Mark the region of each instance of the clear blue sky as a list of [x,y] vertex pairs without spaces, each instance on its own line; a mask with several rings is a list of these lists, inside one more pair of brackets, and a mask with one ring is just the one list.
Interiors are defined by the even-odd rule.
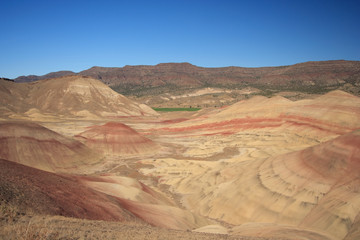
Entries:
[[252,67],[288,65],[308,61],[345,59],[346,60],[360,60],[360,1],[302,0],[273,1],[269,0],[257,1],[197,0],[135,1],[100,1],[52,0],[40,1],[34,0],[22,1],[14,0],[8,1],[0,0],[1,19],[0,24],[0,77],[14,78],[18,76],[31,74],[42,75],[52,71],[69,70],[77,72],[94,66],[119,67],[126,65],[153,65],[165,62],[189,62],[197,66],[212,67],[233,66]]

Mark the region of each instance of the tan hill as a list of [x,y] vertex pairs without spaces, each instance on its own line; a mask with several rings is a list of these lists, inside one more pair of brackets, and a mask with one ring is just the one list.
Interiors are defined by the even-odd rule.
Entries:
[[[4,94],[5,98],[1,100],[3,114],[11,117],[13,113],[32,119],[45,118],[50,116],[63,117],[75,117],[92,118],[107,117],[130,116],[155,115],[157,114],[154,110],[143,104],[139,104],[117,93],[99,81],[91,78],[78,76],[64,77],[34,82],[28,83],[15,83],[4,81],[0,81],[0,89]],[[10,110],[10,113],[6,114],[6,110]]]
[[28,92],[28,87],[24,84],[14,84],[16,83],[10,81],[0,80],[0,92],[1,96],[0,101],[0,118],[6,118],[14,114],[22,111],[27,108],[27,103],[24,101],[26,97],[26,93]]
[[29,103],[35,106],[42,111],[47,112],[55,112],[58,114],[85,115],[89,113],[105,117],[112,116],[130,116],[153,115],[157,114],[150,108],[145,105],[134,102],[115,92],[99,81],[94,79],[75,76],[41,81],[32,83],[32,88],[29,94]]
[[[94,67],[78,73],[79,75],[88,76],[101,80],[106,84],[113,87],[122,93],[126,93],[142,95],[157,94],[175,91],[182,89],[212,87],[219,87],[231,89],[252,86],[270,89],[286,89],[316,92],[322,92],[349,84],[348,89],[355,87],[352,91],[357,94],[359,93],[360,75],[360,62],[356,61],[340,61],[331,61],[309,62],[286,66],[274,67],[250,68],[234,67],[210,68],[198,67],[188,63],[165,63],[152,66],[127,66],[120,68]],[[18,81],[24,81],[44,78],[44,76],[38,77],[31,76],[27,77],[23,76],[15,80]]]
[[15,162],[35,168],[53,172],[57,172],[74,171],[82,167],[92,165],[99,162],[101,158],[101,155],[93,151],[78,141],[67,138],[35,123],[27,122],[0,122],[0,158]]
[[93,126],[89,129],[77,135],[76,134],[76,138],[82,141],[91,148],[96,149],[105,153],[125,155],[137,155],[145,153],[156,153],[156,151],[159,147],[158,145],[149,139],[141,135],[133,129],[126,125],[121,123],[110,122],[100,126]]

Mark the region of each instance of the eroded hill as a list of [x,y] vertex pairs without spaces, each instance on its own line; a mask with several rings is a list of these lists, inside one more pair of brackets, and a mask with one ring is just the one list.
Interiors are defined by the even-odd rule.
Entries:
[[49,120],[61,117],[65,118],[72,117],[96,119],[101,117],[126,116],[158,115],[157,113],[149,107],[143,104],[137,103],[114,91],[100,81],[88,77],[76,76],[71,76],[26,83],[17,83],[6,81],[0,81],[0,90],[3,97],[0,101],[0,110],[3,116],[10,118],[39,119],[43,118]]

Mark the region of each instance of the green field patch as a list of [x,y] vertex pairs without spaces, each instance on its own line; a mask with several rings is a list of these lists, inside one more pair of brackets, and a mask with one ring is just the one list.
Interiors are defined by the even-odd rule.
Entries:
[[152,108],[156,111],[163,112],[167,112],[182,111],[197,111],[201,109],[202,108]]

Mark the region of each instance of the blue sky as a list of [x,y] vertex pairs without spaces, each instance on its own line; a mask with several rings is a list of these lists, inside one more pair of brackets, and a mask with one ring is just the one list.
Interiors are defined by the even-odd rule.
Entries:
[[77,72],[94,66],[119,67],[126,65],[153,65],[165,62],[189,62],[197,66],[210,67],[236,66],[249,67],[288,65],[308,61],[331,60],[343,59],[348,60],[360,60],[360,1],[303,0],[273,1],[268,0],[238,1],[221,0],[217,1],[186,0],[174,1],[112,1],[108,0],[96,1],[57,0],[37,1],[0,0],[1,17],[0,26],[0,77],[14,78],[21,75],[42,75],[53,71],[68,70]]

